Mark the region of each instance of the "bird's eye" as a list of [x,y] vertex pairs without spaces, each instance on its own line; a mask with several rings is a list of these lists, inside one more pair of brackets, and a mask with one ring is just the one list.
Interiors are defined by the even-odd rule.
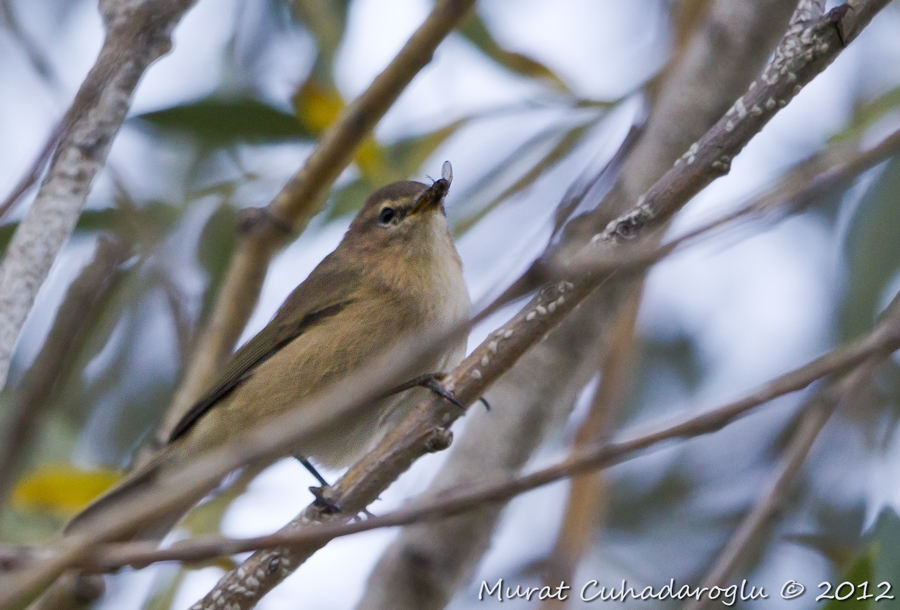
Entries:
[[395,219],[396,213],[394,209],[390,207],[385,207],[380,211],[379,218],[379,222],[383,224],[389,224]]

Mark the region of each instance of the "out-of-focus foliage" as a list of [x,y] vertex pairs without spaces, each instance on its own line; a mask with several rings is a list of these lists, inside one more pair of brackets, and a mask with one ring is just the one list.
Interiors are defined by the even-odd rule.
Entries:
[[12,507],[21,510],[58,512],[63,516],[72,516],[82,509],[92,500],[121,479],[120,473],[114,470],[98,470],[89,472],[74,468],[67,464],[45,464],[20,482],[14,491],[11,499]]
[[886,166],[876,181],[867,191],[858,205],[848,230],[845,246],[847,265],[847,280],[840,336],[845,339],[858,336],[870,328],[875,317],[885,303],[886,291],[891,282],[900,272],[900,242],[894,229],[900,225],[900,208],[897,204],[897,195],[900,191],[900,161],[895,159]]
[[229,100],[208,98],[179,106],[140,115],[135,118],[160,127],[183,131],[211,145],[233,145],[242,141],[268,142],[310,138],[311,134],[295,117],[254,99],[237,99]]

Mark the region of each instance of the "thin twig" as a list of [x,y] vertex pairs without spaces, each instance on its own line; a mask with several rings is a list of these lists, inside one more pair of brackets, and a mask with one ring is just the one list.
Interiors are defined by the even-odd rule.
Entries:
[[885,138],[875,146],[863,151],[858,150],[855,143],[841,142],[826,149],[794,167],[763,194],[753,197],[733,211],[712,220],[659,246],[643,241],[627,242],[611,256],[607,253],[586,249],[570,260],[560,260],[556,256],[543,267],[548,280],[580,275],[641,270],[664,259],[678,250],[708,237],[711,233],[750,217],[776,213],[782,216],[800,211],[827,199],[826,195],[839,190],[863,172],[885,161],[900,150],[900,129]]
[[[802,471],[802,467],[814,442],[834,411],[857,395],[864,385],[870,381],[873,372],[878,363],[878,358],[872,358],[857,367],[844,378],[811,399],[803,416],[798,429],[784,453],[784,457],[767,490],[744,518],[732,537],[717,558],[701,586],[710,589],[715,586],[722,586],[743,564],[752,549],[757,547],[764,539],[764,532],[780,512]],[[684,610],[706,610],[716,603],[707,597],[689,603]]]

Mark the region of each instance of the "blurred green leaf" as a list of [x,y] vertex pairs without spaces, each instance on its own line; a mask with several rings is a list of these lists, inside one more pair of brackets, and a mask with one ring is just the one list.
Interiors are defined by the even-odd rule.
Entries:
[[870,330],[886,286],[900,270],[900,158],[894,158],[884,169],[879,177],[865,194],[857,207],[847,234],[844,250],[847,266],[847,282],[841,310],[839,334],[842,341],[856,337]]
[[361,177],[338,188],[333,190],[330,200],[329,206],[326,212],[326,219],[331,220],[348,214],[355,213],[362,205],[373,190],[373,186],[365,177]]
[[[363,175],[333,192],[327,213],[327,219],[333,219],[357,211],[369,195],[376,189],[392,181],[411,179],[430,155],[461,127],[475,117],[465,117],[432,132],[402,139],[384,146],[380,146],[378,151],[380,172],[362,171]],[[362,165],[362,149],[356,163]],[[435,173],[440,168],[434,168]]]
[[[900,518],[893,508],[885,508],[880,514],[868,537],[874,548],[874,569],[872,573],[872,581],[876,588],[879,583],[887,581],[894,587],[891,593],[897,598],[892,601],[884,601],[872,604],[872,608],[887,608],[900,606],[900,566]],[[872,590],[876,596],[884,590]]]
[[[820,588],[815,589],[817,595],[825,593],[835,598],[824,602],[823,610],[869,610],[898,607],[896,587],[900,573],[900,519],[892,509],[886,508],[881,513],[875,525],[862,540],[862,550],[858,551],[841,574],[828,580],[832,585],[830,591]],[[831,535],[794,537],[794,541],[818,550],[831,560],[840,562],[841,553],[834,553],[833,545],[835,541]],[[892,586],[887,593],[894,596],[893,600],[884,598],[876,603],[875,598],[886,592],[885,581]],[[852,594],[848,595],[850,586],[841,583],[851,583],[854,587]],[[836,596],[847,597],[841,601]]]
[[[117,224],[120,220],[120,216],[116,210],[112,208],[104,208],[95,210],[86,210],[82,212],[78,220],[75,230],[77,232],[102,232],[117,233]],[[0,228],[0,251],[5,251],[15,231],[19,225],[18,221],[3,224]]]
[[265,142],[276,142],[295,139],[310,139],[312,135],[295,116],[251,98],[222,99],[217,97],[208,97],[197,101],[137,116],[132,119],[162,128],[189,133],[210,144],[217,145],[238,141]]
[[844,129],[832,137],[831,141],[854,140],[859,139],[868,129],[884,116],[900,107],[900,87],[896,87],[871,100],[857,106],[852,118]]
[[173,606],[174,599],[184,580],[189,571],[182,566],[178,566],[177,571],[170,575],[163,575],[162,582],[155,583],[154,590],[143,605],[143,610],[170,610]]
[[209,282],[203,297],[200,319],[205,319],[210,311],[224,279],[238,242],[236,214],[231,205],[221,204],[209,218],[201,234],[197,247],[197,257],[199,265],[205,270]]
[[[828,581],[833,585],[828,592],[823,588],[816,589],[816,594],[827,594],[835,597],[823,605],[823,610],[865,610],[875,606],[870,602],[878,592],[874,590],[873,576],[872,553],[871,549],[866,549],[854,562],[846,573],[832,581]],[[872,598],[857,599],[866,595],[872,595]],[[866,582],[865,589],[856,587]],[[853,587],[848,587],[845,583],[851,583]],[[846,599],[838,599],[839,596]]]
[[464,20],[459,29],[460,33],[465,37],[487,56],[502,66],[516,73],[529,78],[544,80],[558,90],[571,93],[565,83],[551,70],[540,62],[518,53],[505,50],[494,38],[477,12],[471,11],[468,17]]
[[0,251],[5,251],[13,235],[19,224],[18,222],[11,222],[0,226]]
[[[389,181],[407,179],[419,169],[427,158],[431,156],[447,139],[475,118],[475,116],[468,116],[457,120],[443,127],[422,135],[401,139],[385,147],[386,157],[393,173]],[[433,168],[433,172],[437,173],[440,168]]]

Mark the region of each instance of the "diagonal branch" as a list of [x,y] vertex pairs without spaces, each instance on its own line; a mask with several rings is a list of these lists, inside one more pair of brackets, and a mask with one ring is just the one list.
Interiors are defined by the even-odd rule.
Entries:
[[0,387],[5,385],[12,353],[22,327],[36,296],[52,264],[74,227],[94,178],[104,164],[112,142],[128,111],[134,89],[150,63],[167,52],[171,48],[170,34],[183,15],[193,4],[195,0],[146,0],[131,2],[109,0],[100,4],[107,27],[107,35],[95,64],[87,76],[66,115],[62,134],[46,175],[33,203],[15,233],[0,266]]
[[[614,171],[602,170],[598,178],[579,180],[580,184],[567,190],[558,212],[554,235],[558,236],[565,219],[576,209],[567,202],[582,200],[588,184],[604,184],[611,178],[611,190],[598,205],[611,218],[629,207],[632,201],[670,167],[673,161],[714,123],[760,71],[784,33],[796,0],[714,0],[689,4],[691,9],[704,4],[699,26],[679,50],[675,50],[667,68],[646,87],[651,109],[644,127],[626,138],[623,156],[610,162]],[[627,274],[602,291],[596,291],[544,341],[533,347],[487,394],[495,408],[489,415],[477,408],[463,434],[424,493],[438,494],[458,485],[478,482],[496,475],[519,473],[536,449],[569,416],[577,397],[593,372],[597,348],[607,340],[610,324],[637,284]],[[356,610],[388,610],[400,606],[426,610],[444,608],[470,577],[488,550],[505,505],[497,502],[453,519],[436,521],[405,529],[387,548],[371,573]],[[563,239],[580,239],[567,228]],[[537,280],[534,287],[548,282]]]

